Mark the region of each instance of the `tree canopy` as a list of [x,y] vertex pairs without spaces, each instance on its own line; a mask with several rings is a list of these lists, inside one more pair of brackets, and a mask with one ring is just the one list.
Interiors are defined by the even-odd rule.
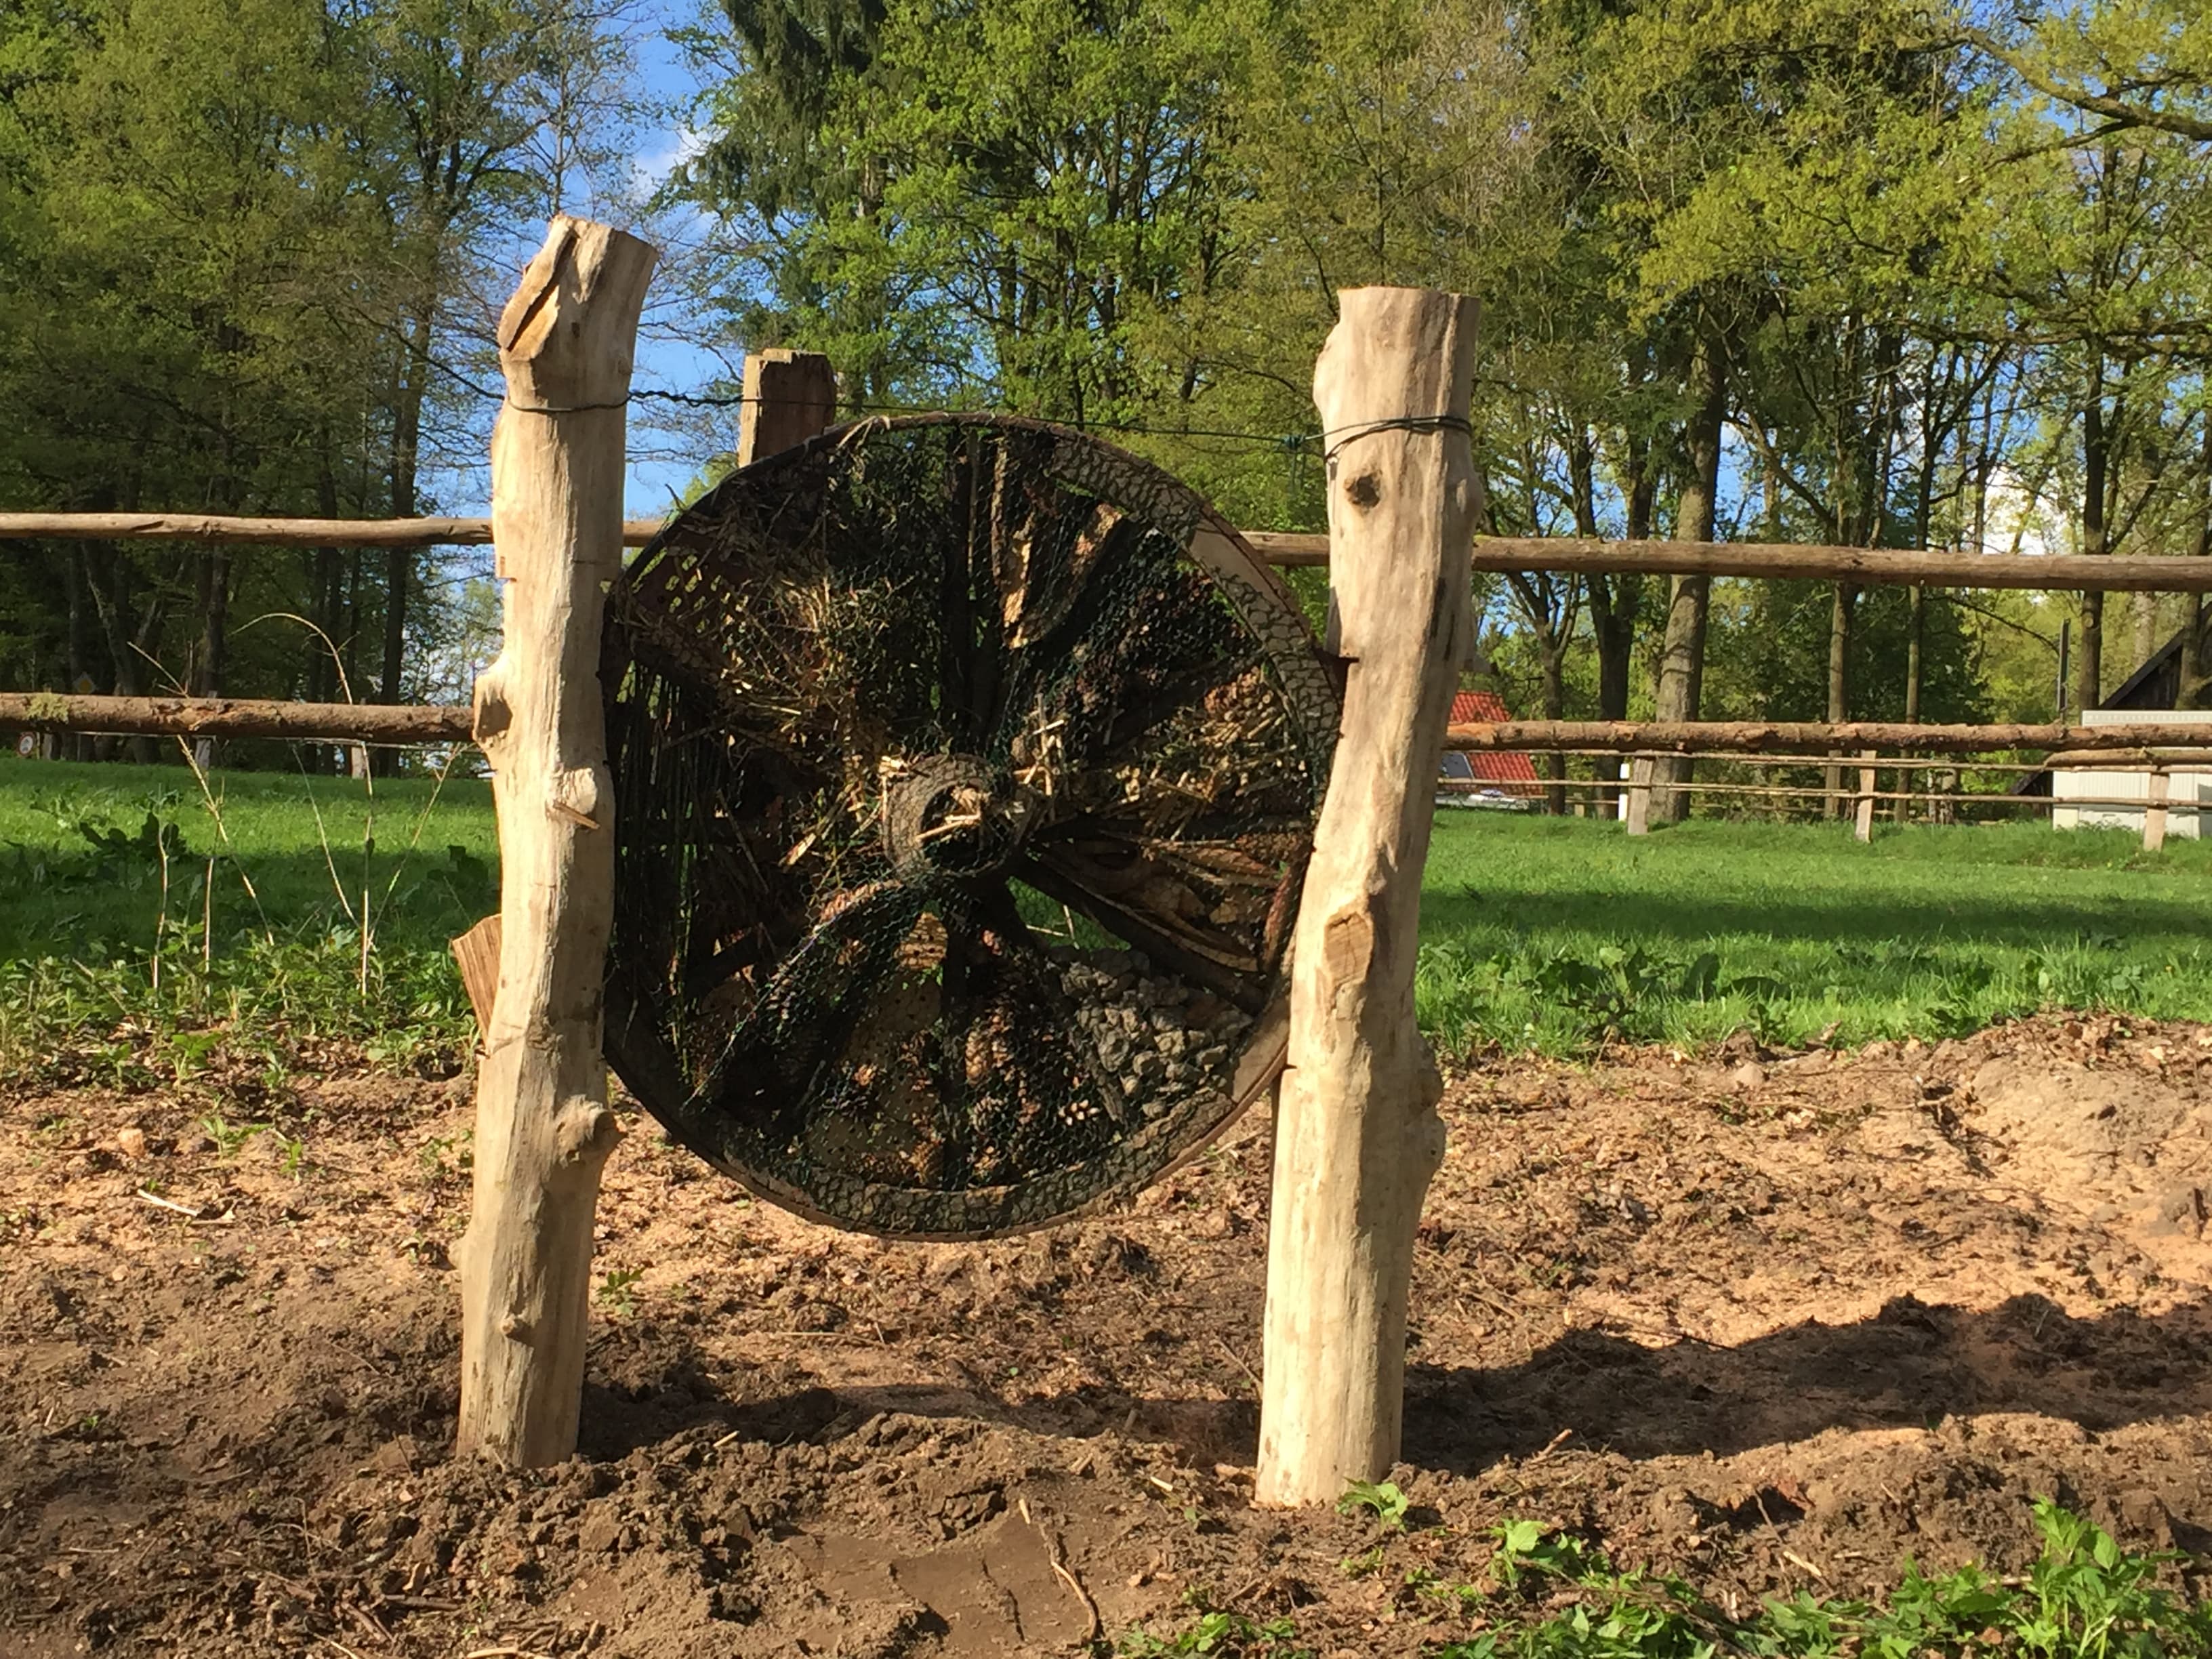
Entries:
[[[669,270],[690,341],[722,352],[795,345],[831,356],[847,409],[998,408],[1097,429],[1173,467],[1248,526],[1317,528],[1322,475],[1310,373],[1343,288],[1376,282],[1451,286],[1485,301],[1475,425],[1491,532],[2185,555],[2212,551],[2205,246],[2212,245],[2212,28],[2191,0],[2058,0],[2000,14],[1964,0],[718,0],[680,30],[700,76],[684,159],[660,189],[698,232]],[[0,434],[0,491],[10,504],[380,514],[423,510],[481,449],[489,270],[544,211],[622,173],[629,138],[621,20],[573,0],[27,0],[0,17],[0,363],[20,418]],[[2076,706],[2094,701],[2178,636],[2186,701],[2205,702],[2212,644],[2196,603],[2089,598],[1527,576],[1480,583],[1493,670],[1516,708],[1559,714],[2011,716],[2051,713],[2063,629]],[[406,556],[88,546],[0,550],[0,660],[11,684],[425,696],[483,626],[484,596]]]

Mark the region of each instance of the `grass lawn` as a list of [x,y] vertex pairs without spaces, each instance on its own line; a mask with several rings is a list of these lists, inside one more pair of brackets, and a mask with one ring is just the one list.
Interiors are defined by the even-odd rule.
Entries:
[[[1577,1054],[1610,1037],[1705,1045],[1747,1025],[1778,1042],[1944,1036],[2049,1006],[2212,1019],[2212,845],[2178,841],[2154,856],[2122,832],[2057,833],[2038,824],[1884,830],[1862,848],[1842,828],[1700,822],[1632,841],[1610,822],[1449,811],[1440,814],[1428,875],[1419,1000],[1423,1025],[1449,1052],[1498,1047]],[[0,1066],[125,1077],[150,1066],[188,1073],[220,1041],[281,1066],[312,1039],[343,1037],[393,1061],[466,1043],[471,1024],[446,941],[495,905],[495,831],[488,785],[476,780],[355,781],[270,773],[216,773],[212,808],[187,769],[0,763]],[[362,949],[364,890],[371,948]]]
[[2049,1006],[2212,1019],[2212,844],[2175,840],[2151,856],[2125,831],[2057,832],[2039,823],[1879,830],[1871,846],[1856,845],[1844,827],[1698,821],[1633,840],[1611,822],[1458,811],[1439,814],[1425,894],[1419,1001],[1423,1024],[1449,1050],[1497,1045],[1571,1054],[1608,1035],[1692,1045],[1716,1041],[1745,1025],[1778,1042],[1954,1035]]
[[187,1073],[213,1046],[197,1033],[220,1027],[228,1046],[264,1053],[273,1065],[315,1038],[348,1038],[390,1060],[466,1042],[470,1019],[446,942],[496,905],[496,835],[489,785],[478,780],[377,780],[374,784],[300,774],[215,772],[205,793],[188,768],[0,762],[0,1066],[13,1070],[58,1062],[66,1072],[125,1079],[148,1061]]

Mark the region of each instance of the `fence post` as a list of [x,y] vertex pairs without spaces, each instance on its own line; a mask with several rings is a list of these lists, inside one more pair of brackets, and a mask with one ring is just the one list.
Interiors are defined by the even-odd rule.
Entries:
[[2154,767],[2149,775],[2142,844],[2145,852],[2156,852],[2162,849],[2167,827],[2167,803],[2169,796],[2169,775],[2162,767]]
[[1876,750],[1862,750],[1859,775],[1859,794],[1856,803],[1855,839],[1861,843],[1871,843],[1875,801],[1876,774],[1871,763],[1878,757]]
[[1431,290],[1374,288],[1341,292],[1340,318],[1316,366],[1315,398],[1326,438],[1332,563],[1331,647],[1350,664],[1340,736],[1304,884],[1292,951],[1288,1068],[1281,1083],[1270,1218],[1257,1502],[1284,1506],[1335,1500],[1350,1480],[1381,1479],[1400,1454],[1410,1265],[1422,1196],[1442,1158],[1441,1081],[1415,1022],[1413,997],[1421,877],[1432,827],[1435,765],[1461,668],[1474,641],[1468,547],[1479,490],[1466,428],[1478,304],[1465,296]]
[[1631,782],[1625,811],[1626,833],[1631,836],[1648,835],[1653,763],[1650,757],[1638,757],[1630,766]]
[[743,389],[744,413],[737,459],[739,467],[796,446],[825,429],[835,422],[836,383],[830,357],[816,353],[774,349],[748,354],[744,364]]
[[655,255],[645,243],[605,227],[557,216],[499,320],[498,342],[507,392],[491,441],[495,574],[505,580],[503,650],[475,687],[475,736],[493,766],[502,870],[499,972],[478,1078],[471,1219],[459,1253],[463,1308],[459,1447],[530,1468],[564,1460],[576,1446],[585,1352],[593,1218],[601,1170],[617,1137],[601,1047],[601,986],[613,904],[611,804],[599,670],[605,584],[620,572],[627,402],[638,318]]

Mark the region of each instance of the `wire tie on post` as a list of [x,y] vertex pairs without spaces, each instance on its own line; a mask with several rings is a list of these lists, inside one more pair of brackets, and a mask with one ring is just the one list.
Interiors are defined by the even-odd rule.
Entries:
[[507,406],[525,412],[556,415],[603,410],[623,409],[631,400],[627,397],[617,401],[574,405],[551,405],[521,404],[509,397],[502,400]]
[[1355,440],[1388,431],[1403,431],[1419,434],[1457,433],[1472,437],[1473,425],[1468,417],[1449,413],[1425,416],[1405,416],[1383,419],[1323,434],[1325,465],[1333,477],[1340,453]]

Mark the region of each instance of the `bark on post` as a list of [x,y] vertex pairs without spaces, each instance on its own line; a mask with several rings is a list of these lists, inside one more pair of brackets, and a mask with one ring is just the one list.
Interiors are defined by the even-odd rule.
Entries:
[[743,393],[744,410],[738,455],[739,467],[790,448],[826,429],[835,421],[836,381],[830,360],[822,354],[777,349],[748,354],[744,366]]
[[1281,1083],[1271,1213],[1257,1501],[1279,1506],[1336,1500],[1350,1480],[1381,1479],[1400,1452],[1407,1304],[1415,1228],[1424,1193],[1442,1158],[1441,1081],[1415,1024],[1413,997],[1420,880],[1432,825],[1434,765],[1462,665],[1474,640],[1466,548],[1478,505],[1468,436],[1434,417],[1467,418],[1478,306],[1472,299],[1438,291],[1377,288],[1347,291],[1316,368],[1315,398],[1330,450],[1328,507],[1333,551],[1330,646],[1350,662],[1341,733],[1305,883],[1294,944],[1288,1068]]
[[645,243],[602,226],[558,217],[501,317],[498,337],[507,393],[491,444],[496,574],[505,580],[503,650],[476,685],[475,736],[493,765],[501,854],[500,978],[479,1072],[471,1220],[460,1252],[463,1316],[459,1446],[527,1468],[550,1464],[573,1454],[578,1432],[594,1211],[601,1169],[617,1137],[601,1047],[601,984],[613,902],[610,790],[599,674],[605,584],[620,571],[627,400],[636,327],[655,253]]

